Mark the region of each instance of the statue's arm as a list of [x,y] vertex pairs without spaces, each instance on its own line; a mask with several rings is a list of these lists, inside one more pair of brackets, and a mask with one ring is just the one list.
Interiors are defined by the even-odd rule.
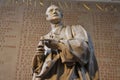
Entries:
[[71,28],[72,32],[72,36],[74,37],[68,40],[66,39],[67,40],[62,40],[60,41],[66,45],[64,46],[67,46],[68,47],[70,52],[79,60],[77,61],[81,61],[79,62],[83,65],[88,63],[89,55],[88,43],[87,32],[80,26],[75,26],[74,28],[74,26]]
[[44,45],[43,45],[41,40],[40,40],[36,50],[36,52],[33,57],[32,62],[32,67],[33,73],[39,73],[40,69],[41,68],[45,58],[44,51]]

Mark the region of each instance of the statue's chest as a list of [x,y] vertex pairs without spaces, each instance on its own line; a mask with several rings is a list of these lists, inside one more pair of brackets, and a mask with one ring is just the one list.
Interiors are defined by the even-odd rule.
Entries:
[[60,40],[67,39],[65,28],[64,28],[58,32],[53,33],[51,32],[49,36],[50,39]]

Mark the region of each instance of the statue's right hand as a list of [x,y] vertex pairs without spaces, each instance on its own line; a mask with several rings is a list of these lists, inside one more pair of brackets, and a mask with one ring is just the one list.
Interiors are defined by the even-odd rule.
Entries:
[[45,50],[43,45],[39,45],[36,49],[36,56],[39,56],[40,61],[44,61],[45,59],[45,55],[44,54]]
[[44,47],[45,46],[39,45],[36,50],[37,53],[44,53],[45,50]]

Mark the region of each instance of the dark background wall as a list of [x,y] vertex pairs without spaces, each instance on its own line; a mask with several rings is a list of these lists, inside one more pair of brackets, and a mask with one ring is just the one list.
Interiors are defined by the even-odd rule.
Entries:
[[103,80],[119,80],[120,78],[120,59],[119,61],[120,55],[120,3],[111,3],[85,2],[69,0],[17,0],[0,0],[0,80],[31,80],[32,76],[31,65],[32,58],[35,52],[35,50],[40,39],[40,36],[45,34],[49,32],[50,30],[49,24],[45,19],[45,11],[50,4],[55,4],[59,6],[63,11],[64,12],[64,16],[63,23],[66,25],[74,25],[79,24],[83,26],[90,34],[92,38],[95,50],[95,55],[96,55],[99,67],[100,75],[100,79]]

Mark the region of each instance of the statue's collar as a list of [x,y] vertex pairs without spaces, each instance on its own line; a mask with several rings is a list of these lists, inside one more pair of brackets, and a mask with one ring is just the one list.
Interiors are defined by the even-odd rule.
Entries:
[[59,35],[63,27],[63,25],[56,25],[56,27],[51,30],[51,33],[57,35]]

